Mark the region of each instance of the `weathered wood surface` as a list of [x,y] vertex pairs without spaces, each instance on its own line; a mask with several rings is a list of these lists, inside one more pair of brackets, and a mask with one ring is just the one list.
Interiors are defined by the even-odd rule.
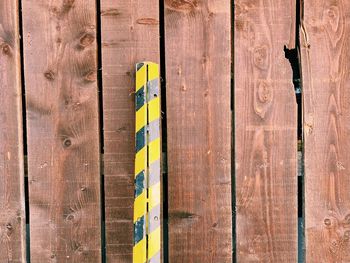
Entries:
[[31,262],[101,262],[100,188],[98,106],[97,86],[96,9],[94,0],[81,0],[39,1],[23,0],[23,18],[26,97],[28,132],[28,166],[30,210],[30,236]]
[[168,177],[169,215],[169,262],[232,262],[231,166],[231,112],[230,105],[231,91],[230,87],[231,75],[231,41],[230,1],[225,0],[183,1],[165,0],[165,52],[166,56],[167,98]]
[[24,184],[23,151],[22,118],[21,93],[21,75],[19,44],[19,20],[18,15],[19,9],[17,0],[4,0],[0,2],[0,110],[0,262],[25,262],[25,231]]
[[134,92],[135,88],[135,68],[137,62],[148,61],[159,62],[159,2],[155,0],[135,1],[123,0],[119,1],[109,0],[101,0],[102,41],[103,91],[104,137],[104,144],[105,166],[104,170],[105,180],[106,241],[107,262],[132,262],[133,232],[133,200],[134,194],[135,120]]
[[297,262],[297,178],[296,165],[297,143],[297,111],[293,85],[291,67],[288,61],[284,56],[284,47],[293,48],[295,39],[294,18],[295,2],[282,0],[273,1],[261,0],[257,1],[245,0],[236,0],[235,5],[234,43],[235,65],[234,77],[235,83],[235,145],[236,185],[236,204],[237,208],[236,229],[237,262]]
[[350,154],[350,143],[349,139],[350,133],[350,92],[349,87],[350,83],[349,70],[350,64],[349,60],[350,54],[349,42],[350,30],[350,2],[343,0],[336,1],[332,0],[305,0],[303,25],[301,33],[302,66],[303,76],[304,102],[305,163],[305,207],[306,235],[306,262],[326,263],[331,262],[350,262],[350,177],[349,172]]

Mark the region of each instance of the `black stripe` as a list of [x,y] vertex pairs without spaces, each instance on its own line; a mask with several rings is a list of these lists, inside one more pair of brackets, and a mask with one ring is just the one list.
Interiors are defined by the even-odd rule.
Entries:
[[136,177],[134,181],[135,181],[135,198],[136,198],[140,195],[141,195],[145,188],[144,181],[145,183],[145,172],[143,171],[139,173]]
[[143,127],[136,133],[136,146],[135,144],[136,148],[136,153],[140,151],[141,149],[145,147],[146,143],[145,133],[145,129],[147,128]]
[[144,231],[145,219],[143,215],[138,221],[134,223],[134,245],[135,245],[141,241],[144,237]]
[[138,63],[136,66],[136,70],[139,71],[142,67],[143,65],[144,67],[144,63]]
[[146,105],[146,97],[145,90],[145,86],[144,86],[138,90],[135,95],[135,106],[137,112],[145,103]]

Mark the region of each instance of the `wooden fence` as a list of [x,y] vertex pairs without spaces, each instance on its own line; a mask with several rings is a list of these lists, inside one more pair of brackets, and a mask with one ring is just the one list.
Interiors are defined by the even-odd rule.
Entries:
[[0,0],[0,262],[132,262],[133,233],[134,159],[134,93],[135,63],[142,61],[153,61],[161,64],[162,88],[163,194],[163,262],[205,263],[244,262],[290,262],[331,263],[350,262],[350,41],[350,2],[345,0],[125,0]]

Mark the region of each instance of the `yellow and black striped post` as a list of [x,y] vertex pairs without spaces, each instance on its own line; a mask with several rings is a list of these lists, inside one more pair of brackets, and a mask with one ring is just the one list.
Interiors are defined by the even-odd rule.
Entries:
[[136,64],[136,90],[135,97],[136,119],[136,137],[135,178],[134,224],[134,236],[133,259],[133,263],[160,263],[161,236],[160,207],[160,194],[161,190],[160,179],[160,111],[159,74],[159,68],[157,64],[150,62],[144,62]]

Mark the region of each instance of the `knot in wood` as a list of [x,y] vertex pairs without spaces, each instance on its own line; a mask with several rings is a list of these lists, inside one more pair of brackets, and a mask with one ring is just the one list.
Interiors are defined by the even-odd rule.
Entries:
[[343,238],[345,241],[349,241],[350,237],[350,230],[348,230],[344,232],[344,234]]
[[110,9],[104,10],[101,12],[101,16],[117,16],[121,14],[121,13],[118,9],[112,8]]
[[81,47],[84,48],[90,46],[95,40],[95,36],[93,34],[89,33],[84,33],[80,38],[80,42],[79,42]]
[[269,60],[268,58],[269,54],[268,47],[266,46],[258,46],[260,47],[256,47],[253,52],[253,62],[256,67],[262,70],[266,70],[267,69],[269,64]]
[[65,139],[63,142],[64,147],[67,148],[71,146],[72,144],[71,140],[69,139]]
[[324,223],[327,227],[331,226],[331,223],[332,225],[331,219],[327,218],[325,220],[324,218]]
[[2,52],[3,54],[8,56],[11,55],[11,48],[7,43],[3,43],[1,46]]
[[338,6],[331,6],[326,12],[326,16],[325,16],[327,20],[326,23],[327,23],[330,30],[334,32],[333,33],[337,32],[341,24],[340,23],[341,18],[340,11]]
[[345,216],[344,222],[346,225],[350,225],[350,214],[349,214]]
[[87,73],[84,78],[86,80],[84,81],[91,82],[95,82],[97,79],[97,75],[95,71],[91,71]]
[[68,11],[73,7],[75,0],[64,0],[63,3],[62,8],[64,11]]
[[258,98],[260,102],[265,103],[270,102],[272,99],[272,89],[270,85],[266,80],[263,80],[259,82],[258,87]]
[[138,24],[145,25],[158,25],[159,23],[159,21],[157,19],[153,18],[141,18],[136,21]]
[[326,12],[329,18],[332,19],[333,19],[339,16],[339,8],[336,6],[331,6]]
[[45,78],[50,81],[53,81],[55,79],[55,75],[53,71],[49,70],[47,70],[44,74]]
[[199,5],[199,1],[197,0],[166,0],[165,4],[166,4],[167,7],[176,11],[190,12],[195,10],[198,6]]
[[67,220],[70,221],[74,220],[74,215],[70,214],[67,216]]

